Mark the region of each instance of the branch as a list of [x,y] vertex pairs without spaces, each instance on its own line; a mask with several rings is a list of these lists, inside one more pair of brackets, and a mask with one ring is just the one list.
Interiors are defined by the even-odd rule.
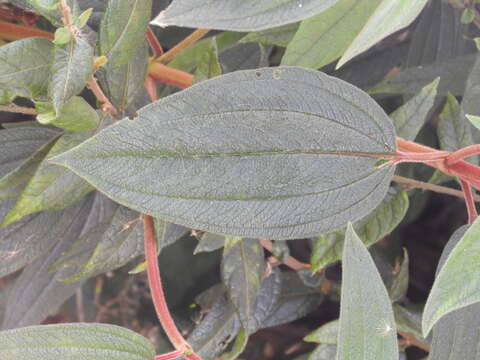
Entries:
[[[297,271],[301,269],[310,269],[310,265],[299,261],[290,255],[283,263],[284,264],[294,270]],[[260,244],[267,250],[272,253],[273,248],[273,244],[271,240],[265,239],[260,239]]]
[[462,190],[464,194],[466,206],[467,208],[468,218],[468,222],[469,224],[473,223],[478,216],[477,210],[475,204],[474,198],[474,194],[471,187],[469,183],[462,179],[460,179],[460,182]]
[[9,104],[5,105],[0,105],[0,111],[6,112],[19,113],[29,115],[37,115],[38,113],[36,109],[27,107],[22,107],[15,104]]
[[161,56],[154,60],[162,64],[166,64],[169,62],[179,53],[188,47],[192,45],[206,34],[208,33],[209,29],[197,29],[191,34],[174,47]]
[[147,28],[147,34],[146,32],[147,39],[152,50],[154,54],[154,57],[157,58],[161,56],[164,52],[162,47],[160,43],[150,26],[148,27]]
[[151,60],[148,71],[148,75],[153,78],[153,79],[162,83],[174,86],[181,88],[187,88],[193,84],[193,75],[182,71],[159,63]]
[[13,24],[0,20],[0,38],[10,41],[20,40],[20,39],[32,37],[37,37],[46,38],[52,40],[54,39],[54,34],[34,28],[16,24]]
[[87,82],[86,86],[92,91],[96,98],[101,104],[101,106],[102,110],[109,113],[113,116],[117,115],[117,111],[116,109],[109,100],[104,93],[100,87],[98,83],[96,78],[92,75],[91,79]]

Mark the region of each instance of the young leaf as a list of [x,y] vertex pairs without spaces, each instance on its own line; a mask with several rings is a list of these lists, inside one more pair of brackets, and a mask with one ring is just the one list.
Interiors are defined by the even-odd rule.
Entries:
[[46,160],[40,164],[20,195],[13,209],[8,213],[3,222],[3,226],[7,225],[23,217],[32,213],[44,210],[60,210],[72,204],[80,199],[93,190],[90,184],[70,171],[65,171],[65,168],[57,166],[48,162],[48,158],[55,156],[77,145],[91,135],[91,132],[82,132],[80,133],[66,133],[61,136],[51,148],[46,156]]
[[440,78],[436,78],[433,82],[426,86],[416,95],[400,107],[395,110],[390,116],[394,123],[397,135],[407,140],[414,140],[418,133],[425,123],[428,115],[434,103]]
[[230,300],[234,304],[244,328],[248,328],[249,321],[254,309],[257,296],[265,271],[265,263],[263,249],[258,240],[252,239],[245,239],[233,237],[226,237],[225,245],[221,268],[223,282],[227,289]]
[[468,115],[465,115],[470,122],[478,129],[480,130],[480,116],[470,115],[466,114]]
[[137,50],[141,47],[144,42],[145,35],[151,14],[152,0],[112,0],[108,2],[108,6],[101,24],[99,38],[99,47],[100,55],[105,55],[108,59],[110,66],[116,69],[123,65],[128,63],[135,55]]
[[[451,237],[461,236],[461,238],[448,256],[444,264],[441,268],[436,278],[426,303],[423,315],[422,324],[422,330],[425,337],[428,334],[434,325],[444,316],[455,310],[460,309],[480,301],[480,297],[478,275],[478,257],[480,253],[479,241],[478,240],[480,233],[480,218],[477,218],[463,236],[457,232]],[[464,270],[469,268],[469,272]]]
[[197,83],[212,78],[216,76],[221,75],[222,71],[218,58],[218,49],[215,38],[210,40],[210,45],[207,51],[203,53],[203,54],[195,71],[194,76],[194,82]]
[[171,25],[184,27],[239,31],[245,32],[262,30],[296,22],[322,12],[334,4],[337,0],[288,0],[280,2],[276,0],[264,0],[260,2],[253,0],[232,0],[228,1],[218,0],[206,2],[202,0],[174,0],[169,7],[155,18],[151,23],[163,27]]
[[[406,192],[402,191],[389,193],[383,201],[370,215],[354,224],[355,230],[362,240],[365,246],[369,247],[391,232],[403,219],[409,206],[409,200]],[[331,233],[322,235],[313,240],[313,247],[311,257],[312,271],[318,271],[332,263],[341,259],[344,242],[345,230],[341,230]]]
[[426,5],[429,0],[383,0],[372,15],[368,20],[366,24],[338,62],[337,69],[356,56],[367,50],[381,40],[399,30],[403,29],[412,23]]
[[79,15],[75,20],[76,26],[79,28],[83,28],[88,22],[92,14],[94,9],[92,8],[88,8]]
[[53,58],[52,54],[53,46],[52,42],[46,39],[40,38],[28,38],[9,43],[0,47],[0,87],[6,89],[12,90],[16,92],[21,96],[32,98],[38,98],[46,95],[48,86],[49,72],[51,66],[53,62]]
[[389,297],[378,271],[367,249],[363,244],[349,223],[346,233],[344,252],[342,259],[342,284],[337,359],[362,360],[380,359],[385,360],[398,360],[398,350],[396,328],[393,312]]
[[341,228],[349,221],[365,216],[379,204],[385,195],[394,170],[392,166],[376,167],[377,159],[369,156],[382,156],[395,150],[395,136],[391,121],[377,104],[363,92],[348,84],[320,73],[299,68],[281,67],[237,72],[217,77],[161,100],[140,110],[136,121],[125,119],[114,124],[74,149],[54,158],[52,162],[67,166],[119,203],[145,213],[189,227],[211,232],[247,237],[284,239],[299,238]]
[[273,45],[283,47],[287,47],[287,46],[293,38],[299,27],[299,23],[294,23],[281,26],[256,32],[252,32],[243,37],[240,41],[242,43],[251,42],[255,42],[260,43],[266,45]]
[[54,45],[60,46],[65,45],[70,42],[72,38],[72,34],[70,30],[64,27],[59,27],[55,32],[55,37],[53,41]]
[[287,48],[284,56],[282,59],[282,65],[296,65],[316,69],[320,68],[339,58],[345,52],[356,36],[366,23],[368,19],[380,2],[380,0],[339,0],[335,5],[323,12],[302,22],[298,30]]
[[54,108],[58,116],[60,115],[64,104],[73,96],[78,94],[85,86],[92,73],[94,51],[87,41],[81,37],[71,38],[67,45],[59,46],[55,46],[54,57],[54,61],[51,68],[52,76],[49,90],[53,100]]
[[339,320],[335,320],[323,325],[319,328],[308,335],[304,339],[304,341],[311,342],[321,343],[326,344],[337,344],[338,335],[339,327]]
[[74,324],[62,324],[35,326],[5,331],[0,332],[0,357],[4,360],[27,360],[37,357],[40,352],[42,360],[51,360],[79,358],[83,359],[136,360],[152,360],[155,354],[155,349],[146,338],[128,329],[113,325],[76,323]]

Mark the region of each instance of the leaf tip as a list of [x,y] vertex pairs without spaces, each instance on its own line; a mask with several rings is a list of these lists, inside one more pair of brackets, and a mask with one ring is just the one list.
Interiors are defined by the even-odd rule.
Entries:
[[150,24],[159,26],[160,27],[164,28],[168,26],[169,24],[168,25],[165,21],[165,11],[161,11],[158,16],[153,19],[150,23]]

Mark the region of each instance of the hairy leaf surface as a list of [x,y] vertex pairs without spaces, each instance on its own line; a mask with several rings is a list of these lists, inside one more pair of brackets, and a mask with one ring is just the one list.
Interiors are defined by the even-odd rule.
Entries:
[[376,156],[390,154],[395,149],[395,135],[391,121],[377,104],[359,89],[318,72],[297,68],[282,67],[238,72],[220,76],[158,101],[140,110],[135,121],[125,119],[114,124],[82,144],[52,160],[71,169],[116,201],[138,211],[189,227],[211,232],[238,236],[283,239],[305,237],[341,228],[349,221],[365,216],[377,206],[385,196],[394,168],[390,166],[378,168]]
[[242,31],[244,32],[261,30],[275,27],[295,22],[319,13],[333,5],[337,0],[281,0],[264,0],[260,1],[252,0],[215,0],[206,2],[202,0],[174,0],[168,8],[154,19],[151,23],[161,26],[173,25],[182,27],[203,28],[222,30]]
[[37,356],[41,353],[42,360],[51,360],[80,358],[86,360],[102,358],[112,360],[152,360],[155,354],[155,350],[148,340],[139,334],[125,328],[113,325],[76,323],[77,324],[59,324],[28,327],[0,332],[0,357],[4,360],[26,360]]
[[392,308],[388,294],[378,271],[367,249],[349,223],[346,234],[344,253],[342,259],[342,285],[337,359],[362,360],[380,359],[387,360],[398,360],[398,352],[396,327]]
[[293,23],[278,27],[250,33],[243,37],[239,42],[254,42],[261,43],[267,45],[273,45],[283,47],[287,47],[287,46],[293,38],[299,27],[299,23]]

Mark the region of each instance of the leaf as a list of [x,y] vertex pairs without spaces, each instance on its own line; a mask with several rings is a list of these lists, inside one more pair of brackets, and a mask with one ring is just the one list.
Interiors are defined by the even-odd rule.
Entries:
[[90,184],[72,172],[48,162],[48,159],[74,147],[87,138],[93,133],[90,132],[76,132],[72,133],[65,133],[58,139],[48,152],[45,160],[41,162],[32,178],[30,179],[21,193],[14,207],[6,216],[3,222],[3,226],[9,225],[27,215],[44,210],[60,210],[72,204],[80,199],[93,190]]
[[402,263],[400,264],[397,263],[396,267],[394,269],[394,276],[392,284],[389,290],[390,297],[392,300],[392,302],[396,302],[402,300],[406,295],[408,289],[409,277],[409,259],[408,254],[406,249],[404,247],[404,255]]
[[[462,359],[469,360],[474,360],[478,358],[478,343],[480,324],[478,316],[474,316],[480,312],[480,304],[476,303],[449,313],[441,318],[434,326],[432,330],[431,357],[432,360]],[[445,247],[442,253],[437,270],[437,274],[441,269],[452,250],[462,238],[468,228],[467,226],[463,226],[456,231]]]
[[[63,25],[61,18],[62,14],[59,8],[59,0],[20,0],[23,4],[27,5],[30,9],[44,17],[50,21],[53,25],[58,26]],[[78,5],[76,0],[66,0],[67,5],[69,6],[74,16],[74,17],[78,15],[79,11]]]
[[337,340],[339,328],[339,319],[330,322],[321,326],[321,327],[316,330],[312,332],[304,338],[304,341],[311,342],[327,344],[337,344]]
[[414,140],[420,130],[428,119],[428,115],[434,103],[440,78],[436,78],[433,82],[423,88],[419,93],[389,115],[394,123],[397,135],[407,140]]
[[64,27],[59,27],[55,32],[53,43],[59,46],[64,45],[70,42],[72,38],[72,34],[70,30]]
[[148,58],[148,45],[145,41],[142,46],[137,50],[132,58],[125,64],[117,68],[108,63],[98,71],[99,81],[107,96],[115,107],[122,110],[127,108],[134,100],[139,93],[143,88],[147,70]]
[[218,50],[215,38],[210,41],[210,46],[207,51],[203,54],[201,58],[194,74],[194,83],[198,83],[205,80],[212,78],[216,76],[221,75],[222,71],[218,58]]
[[260,44],[252,43],[240,43],[226,49],[219,54],[219,61],[222,67],[223,73],[226,73],[240,70],[255,69],[261,67],[265,67],[269,65],[268,59],[271,47],[267,48]]
[[393,305],[395,319],[397,326],[398,331],[401,331],[409,333],[413,335],[420,341],[427,343],[427,341],[423,338],[421,328],[422,308],[418,306],[402,306],[395,302]]
[[[439,116],[440,119],[438,123],[437,132],[441,149],[448,151],[454,151],[472,144],[473,142],[470,124],[466,121],[465,116],[457,100],[452,94],[448,93],[447,96],[447,100]],[[476,156],[474,162],[479,163]]]
[[480,116],[470,115],[466,114],[468,115],[465,115],[467,118],[475,127],[476,128],[480,130]]
[[366,215],[378,205],[385,195],[395,167],[376,168],[377,159],[370,156],[382,156],[395,148],[395,137],[391,122],[381,108],[363,92],[341,81],[317,72],[296,68],[281,68],[237,72],[214,78],[156,102],[139,111],[137,121],[125,119],[114,124],[74,149],[50,160],[70,168],[116,201],[141,212],[192,228],[210,232],[248,237],[284,239],[299,238],[341,228],[346,222]]
[[249,320],[252,313],[265,270],[265,262],[263,249],[258,240],[232,237],[226,237],[225,245],[221,267],[222,279],[227,289],[230,300],[234,304],[244,328],[248,327]]
[[330,360],[335,358],[337,351],[337,347],[336,345],[328,344],[321,344],[312,352],[308,358],[308,360]]
[[12,90],[25,97],[34,98],[44,97],[47,92],[49,75],[49,71],[53,61],[52,50],[53,52],[53,45],[49,40],[41,38],[27,38],[9,43],[0,47],[0,87],[5,89]]
[[[371,214],[355,223],[353,226],[367,248],[380,240],[396,228],[403,219],[409,206],[409,201],[407,193],[403,191],[399,192],[391,191],[383,201]],[[318,271],[338,260],[342,258],[342,248],[344,245],[344,230],[340,230],[332,233],[322,235],[313,240],[313,247],[311,257],[312,271]]]
[[[94,129],[98,127],[100,119],[97,113],[82,97],[74,96],[68,100],[66,104],[62,108],[61,114],[57,117],[56,116],[50,121],[45,124],[50,124],[68,131],[86,131]],[[39,115],[36,120],[43,124]]]
[[200,0],[174,0],[167,9],[159,14],[151,23],[163,27],[173,25],[183,27],[238,31],[248,32],[262,30],[295,22],[322,12],[334,4],[337,0],[304,0],[300,2],[296,0],[287,0],[280,3],[276,0],[264,0],[260,2],[251,0],[245,1],[238,0],[226,2],[222,0],[216,0],[207,2]]
[[361,359],[366,360],[374,359],[397,360],[399,355],[397,341],[396,327],[392,308],[389,297],[378,271],[367,249],[353,229],[350,223],[346,231],[344,253],[342,259],[342,284],[337,359],[347,359],[352,360]]
[[[477,272],[478,266],[478,257],[480,252],[478,239],[480,228],[480,219],[476,219],[464,234],[461,229],[454,233],[450,241],[453,243],[458,242],[448,256],[436,277],[425,306],[422,322],[422,330],[425,337],[437,322],[446,315],[454,311],[476,303],[480,301],[478,288],[479,288]],[[461,240],[456,240],[458,236]]]
[[370,16],[380,3],[380,0],[339,0],[335,5],[323,12],[315,16],[302,21],[301,25],[287,48],[284,56],[282,59],[282,65],[296,65],[309,68],[317,69],[322,67],[341,57],[366,23]]
[[108,5],[100,27],[99,42],[99,47],[100,55],[104,55],[108,58],[109,64],[113,69],[117,69],[121,66],[127,64],[135,55],[144,42],[145,35],[151,14],[152,0],[113,0],[108,2]]
[[78,323],[74,324],[62,324],[35,326],[0,332],[0,357],[5,360],[26,360],[38,356],[40,352],[43,360],[49,360],[81,358],[86,360],[102,358],[112,360],[152,360],[155,354],[154,348],[146,338],[128,329],[114,325]]
[[50,237],[49,243],[41,240],[45,249],[37,259],[26,266],[15,282],[8,296],[7,312],[2,325],[3,329],[14,328],[38,324],[48,316],[56,312],[65,301],[74,294],[76,289],[80,287],[83,283],[67,284],[59,282],[61,278],[70,275],[69,269],[54,273],[49,271],[49,267],[61,254],[71,244],[76,240],[85,226],[89,214],[95,206],[92,195],[70,208],[65,210],[63,216],[65,224],[62,231],[57,233],[55,238]]
[[293,38],[299,27],[299,23],[293,23],[277,27],[268,29],[260,31],[254,32],[249,33],[240,40],[241,43],[254,42],[260,43],[266,45],[273,45],[283,47],[287,47],[287,46]]
[[384,0],[379,5],[355,39],[353,41],[337,64],[337,69],[356,56],[367,50],[381,40],[394,33],[410,25],[420,13],[429,0]]
[[228,353],[224,354],[220,357],[220,360],[234,360],[238,358],[244,350],[248,342],[248,333],[242,328],[239,332],[235,340],[234,344],[232,348]]
[[86,40],[81,37],[71,38],[67,45],[61,46],[55,46],[54,57],[54,61],[51,68],[52,75],[49,90],[53,100],[54,108],[58,116],[62,113],[62,108],[70,98],[82,91],[91,76],[93,67],[93,59],[94,53],[93,49]]
[[209,233],[203,233],[199,238],[199,243],[195,249],[193,254],[197,254],[203,252],[209,252],[217,250],[223,248],[225,243],[225,236],[217,234]]

